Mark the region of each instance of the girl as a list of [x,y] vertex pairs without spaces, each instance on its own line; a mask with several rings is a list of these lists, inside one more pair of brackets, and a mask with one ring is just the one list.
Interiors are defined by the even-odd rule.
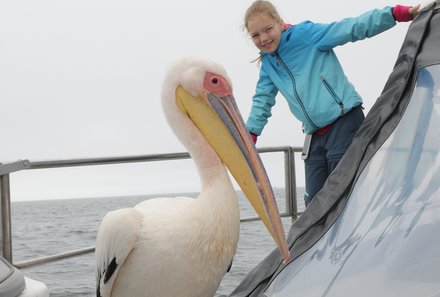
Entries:
[[337,46],[374,36],[391,28],[398,22],[410,21],[417,15],[420,5],[409,7],[400,5],[373,10],[354,18],[348,18],[328,24],[322,24],[305,21],[293,26],[284,23],[276,9],[269,1],[257,0],[246,11],[244,25],[260,53],[261,68],[250,114],[246,124],[255,143],[271,114],[271,109],[275,102],[275,97],[279,90],[286,99],[293,115],[303,123],[303,128],[306,138],[303,154],[305,161],[306,191],[304,197],[306,207],[324,184],[328,176],[336,166],[349,146],[354,135],[363,121],[362,100],[352,84],[347,79],[333,49]]

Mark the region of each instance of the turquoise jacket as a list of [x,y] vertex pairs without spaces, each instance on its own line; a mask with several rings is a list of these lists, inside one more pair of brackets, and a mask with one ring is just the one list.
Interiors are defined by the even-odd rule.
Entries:
[[269,54],[261,51],[261,63],[260,74],[255,93],[250,114],[246,124],[250,132],[260,135],[270,116],[278,90],[286,99],[291,111],[303,124],[304,132],[309,134],[333,122],[339,117],[353,108],[362,104],[362,99],[345,75],[341,65],[333,50],[337,46],[371,37],[389,29],[396,24],[391,7],[373,10],[354,18],[346,18],[340,21],[327,24],[320,24],[306,21],[286,29],[282,34],[279,46],[276,52]]

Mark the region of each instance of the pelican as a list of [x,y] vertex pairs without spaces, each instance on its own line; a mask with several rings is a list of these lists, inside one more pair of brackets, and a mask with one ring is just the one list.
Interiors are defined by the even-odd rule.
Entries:
[[233,97],[230,80],[222,67],[214,62],[195,58],[184,58],[169,69],[162,88],[162,105],[167,121],[176,135],[189,152],[197,168],[201,181],[201,192],[197,198],[182,197],[149,199],[138,204],[134,207],[111,211],[104,217],[98,231],[96,249],[97,296],[106,297],[146,296],[165,297],[213,297],[232,260],[239,239],[240,217],[236,194],[226,167],[253,206],[280,249],[285,262],[289,260],[289,254],[282,225],[269,180],[253,143],[246,129]]

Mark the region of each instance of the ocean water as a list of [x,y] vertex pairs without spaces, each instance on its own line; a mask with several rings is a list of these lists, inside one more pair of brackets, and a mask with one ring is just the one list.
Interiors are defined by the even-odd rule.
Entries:
[[[101,220],[108,211],[124,207],[130,207],[152,196],[91,198],[37,201],[27,202],[12,202],[13,261],[17,262],[88,247],[94,246],[97,232]],[[51,297],[70,297],[74,296],[93,297],[95,293],[94,255],[91,253],[77,257],[23,269],[25,275],[45,283],[49,289]],[[239,243],[230,272],[226,274],[215,296],[229,295],[245,276],[276,247],[268,232],[260,221],[242,223]],[[255,212],[239,191],[239,204],[242,218],[255,216]],[[284,189],[274,189],[280,211],[284,212],[285,207],[284,196]],[[303,191],[299,188],[298,195],[298,207],[300,211],[304,209],[302,198]],[[291,224],[291,218],[282,218],[283,224],[287,234]],[[185,195],[194,197],[198,194],[192,193]]]

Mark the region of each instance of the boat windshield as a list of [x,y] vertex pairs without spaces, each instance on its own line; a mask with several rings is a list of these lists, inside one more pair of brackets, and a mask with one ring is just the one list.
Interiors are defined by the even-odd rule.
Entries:
[[438,275],[440,275],[440,255],[437,250],[440,245],[440,237],[436,235],[440,227],[440,96],[440,64],[419,69],[411,99],[402,118],[394,131],[371,159],[360,175],[349,198],[345,209],[334,224],[315,245],[294,261],[279,274],[265,292],[266,296],[288,297],[293,296],[324,296],[328,297],[353,296],[398,296],[402,297],[423,296],[438,296]]

